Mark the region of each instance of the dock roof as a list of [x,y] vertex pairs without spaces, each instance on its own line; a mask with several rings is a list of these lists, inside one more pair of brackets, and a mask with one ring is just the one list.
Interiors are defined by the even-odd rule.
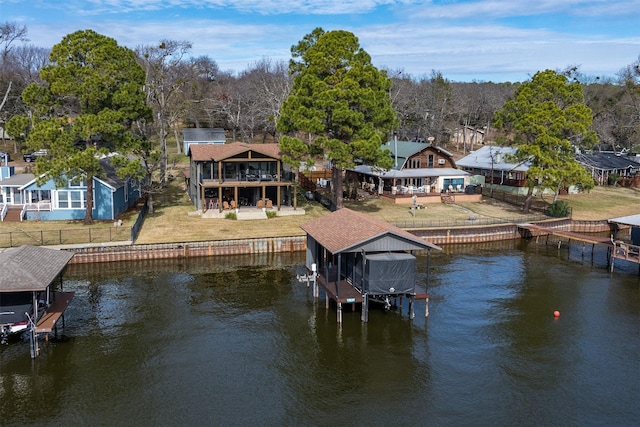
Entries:
[[636,227],[640,227],[640,214],[635,214],[637,215],[633,215],[615,218],[609,220],[609,222],[617,223]]
[[441,249],[441,248],[393,225],[368,215],[345,208],[342,208],[334,212],[301,225],[302,229],[317,242],[332,253],[352,252],[378,240],[389,239],[394,242],[393,246],[395,250]]
[[41,291],[46,289],[61,272],[73,256],[72,252],[48,248],[24,245],[16,248],[8,249],[0,253],[0,293],[11,292]]

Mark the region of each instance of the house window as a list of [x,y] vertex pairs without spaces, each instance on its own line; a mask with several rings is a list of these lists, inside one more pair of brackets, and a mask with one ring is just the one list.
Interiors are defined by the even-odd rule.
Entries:
[[420,168],[420,159],[418,158],[414,158],[410,160],[410,163],[409,168],[413,169],[417,169]]
[[76,181],[69,181],[68,186],[70,188],[86,188],[86,181],[74,182]]
[[462,190],[464,186],[464,178],[447,178],[443,180],[444,188],[445,190],[454,191],[462,191]]
[[202,165],[202,179],[209,180],[214,179],[213,172],[213,166],[212,162],[204,162]]
[[86,192],[77,190],[58,190],[57,193],[57,199],[56,208],[61,209],[81,209],[85,208],[85,196]]
[[434,156],[435,155],[431,154],[429,155],[428,156],[428,168],[433,168],[434,166]]

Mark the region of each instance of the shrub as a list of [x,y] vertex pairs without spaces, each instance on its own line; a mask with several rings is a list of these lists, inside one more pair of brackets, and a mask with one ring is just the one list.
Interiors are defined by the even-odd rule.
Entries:
[[616,186],[619,182],[622,179],[620,175],[616,173],[611,173],[608,178],[608,184],[614,186]]
[[565,217],[569,216],[570,208],[567,202],[561,200],[555,202],[548,207],[548,212],[549,216],[554,217]]
[[236,220],[237,220],[237,216],[235,212],[230,212],[225,214],[225,219]]
[[266,215],[268,219],[273,218],[275,218],[277,216],[277,212],[275,211],[266,211]]

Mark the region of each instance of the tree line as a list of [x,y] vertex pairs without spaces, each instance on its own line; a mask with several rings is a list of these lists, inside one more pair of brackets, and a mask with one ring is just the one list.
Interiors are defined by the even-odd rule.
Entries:
[[[287,62],[264,58],[236,73],[220,69],[214,59],[207,56],[190,57],[191,42],[185,41],[160,40],[154,45],[139,46],[134,49],[138,61],[147,73],[147,91],[154,115],[163,117],[164,131],[177,141],[182,127],[217,127],[227,129],[229,139],[247,142],[268,142],[277,140],[276,124],[282,104],[290,93],[293,79]],[[433,138],[436,144],[446,144],[453,140],[456,129],[465,126],[480,129],[489,127],[494,115],[513,95],[522,82],[499,83],[487,82],[453,82],[437,70],[427,70],[423,76],[410,75],[401,69],[384,69],[392,82],[390,90],[391,103],[398,117],[397,136],[404,140]],[[640,146],[640,55],[637,60],[621,68],[615,79],[582,74],[578,67],[570,66],[560,71],[581,84],[587,105],[592,111],[594,128],[601,143],[629,150]],[[26,108],[21,98],[22,91],[31,83],[40,81],[39,71],[50,62],[50,48],[28,45],[28,27],[9,22],[0,26],[0,127],[15,115],[25,114]],[[17,144],[15,151],[19,152],[22,147]]]
[[[99,170],[91,159],[114,148],[137,156],[141,161],[116,160],[123,175],[144,179],[151,209],[153,195],[163,189],[168,163],[167,142],[172,136],[180,153],[180,130],[185,127],[218,127],[226,129],[228,138],[248,142],[280,142],[288,160],[293,164],[309,155],[328,154],[337,171],[352,164],[355,156],[385,164],[378,146],[395,134],[402,140],[427,140],[441,146],[449,145],[459,127],[502,131],[503,143],[516,143],[517,126],[504,114],[505,108],[514,106],[515,98],[536,98],[528,89],[531,83],[451,82],[437,70],[416,78],[400,70],[376,69],[352,33],[316,29],[291,48],[292,58],[288,63],[265,58],[236,73],[220,70],[214,59],[207,56],[191,57],[189,41],[161,40],[156,44],[139,46],[132,50],[119,46],[116,41],[89,30],[72,33],[51,49],[29,45],[27,27],[8,22],[0,26],[0,123],[14,139],[14,151],[46,147],[60,154],[81,146],[76,158],[37,163],[36,170],[45,176],[73,170],[84,180]],[[583,117],[591,136],[581,138],[583,145],[607,144],[615,150],[640,151],[640,58],[621,69],[615,80],[586,76],[575,66],[551,74],[562,76],[561,83],[579,91],[589,117]],[[568,127],[553,137],[564,139],[582,134]],[[467,150],[471,141],[456,140],[457,149]],[[564,99],[551,99],[562,112]],[[337,140],[351,148],[347,153]]]

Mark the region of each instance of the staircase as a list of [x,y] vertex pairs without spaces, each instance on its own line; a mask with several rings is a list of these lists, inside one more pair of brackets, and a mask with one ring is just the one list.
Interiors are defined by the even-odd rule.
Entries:
[[13,206],[9,205],[7,211],[7,213],[3,221],[6,222],[21,222],[21,220],[22,206]]

